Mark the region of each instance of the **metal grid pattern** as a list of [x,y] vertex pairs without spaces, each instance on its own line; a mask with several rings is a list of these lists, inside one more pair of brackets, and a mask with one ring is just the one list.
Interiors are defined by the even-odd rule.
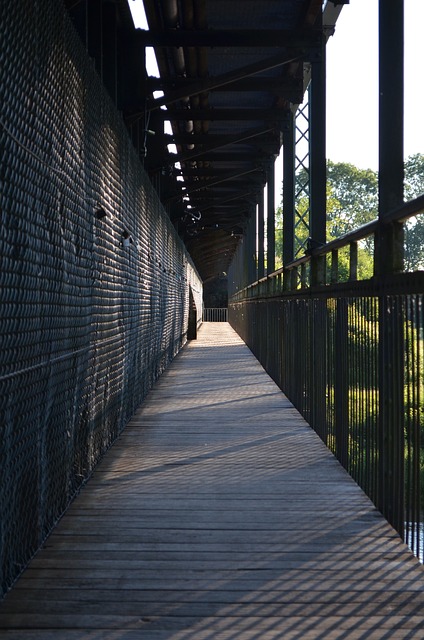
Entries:
[[308,248],[307,243],[310,232],[310,182],[309,165],[310,147],[309,124],[309,108],[308,91],[305,95],[305,102],[297,109],[295,120],[295,171],[296,177],[295,200],[295,218],[294,223],[295,245],[295,257],[297,257],[305,252]]
[[201,320],[202,285],[187,254],[138,161],[119,115],[107,96],[60,3],[49,0],[34,3],[5,2],[0,25],[1,52],[0,113],[1,198],[0,343],[0,499],[1,591],[7,590],[54,525],[106,449],[110,446],[156,379],[185,342],[187,335],[190,288]]

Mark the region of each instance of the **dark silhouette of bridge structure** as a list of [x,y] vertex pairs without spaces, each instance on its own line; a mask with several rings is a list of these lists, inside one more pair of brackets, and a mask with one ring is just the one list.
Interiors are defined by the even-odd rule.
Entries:
[[[146,28],[135,28],[130,10],[133,0],[40,0],[34,3],[6,2],[0,17],[0,255],[0,539],[1,575],[0,632],[4,640],[251,639],[421,638],[424,632],[423,521],[424,273],[405,269],[406,231],[424,211],[424,195],[405,202],[403,142],[404,108],[404,2],[379,2],[379,151],[378,218],[328,243],[326,232],[326,42],[337,35],[337,20],[349,1],[293,0],[143,0]],[[275,158],[283,153],[283,250],[276,264],[275,211]],[[364,246],[372,247],[373,275],[363,277],[359,257]],[[151,47],[155,52],[160,75],[148,72]],[[308,228],[308,240],[300,244],[299,224]],[[308,150],[299,157],[299,138]],[[299,172],[307,178],[299,192]]]

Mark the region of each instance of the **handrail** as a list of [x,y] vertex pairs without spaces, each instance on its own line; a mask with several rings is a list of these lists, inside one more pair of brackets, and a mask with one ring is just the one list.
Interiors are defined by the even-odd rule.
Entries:
[[362,225],[356,229],[349,232],[319,247],[314,248],[305,255],[289,263],[283,267],[270,274],[269,277],[283,273],[286,270],[298,266],[303,263],[309,261],[310,257],[314,257],[326,254],[334,250],[343,248],[352,242],[357,242],[367,237],[376,231],[380,224],[389,224],[397,221],[402,222],[416,215],[424,212],[424,194],[390,211],[382,219],[376,219]]
[[375,233],[381,225],[387,225],[397,222],[403,222],[412,217],[419,214],[424,213],[424,194],[419,197],[405,203],[391,210],[381,218],[375,219],[362,225],[356,229],[349,232],[321,246],[315,247],[300,257],[290,262],[269,274],[239,290],[235,295],[236,298],[240,298],[244,291],[248,291],[257,286],[268,283],[278,277],[288,273],[303,265],[310,263],[311,259],[321,257],[331,252],[339,250],[353,245]]

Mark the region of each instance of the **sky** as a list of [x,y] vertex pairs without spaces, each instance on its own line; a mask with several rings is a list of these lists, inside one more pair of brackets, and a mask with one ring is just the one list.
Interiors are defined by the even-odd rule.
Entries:
[[[361,168],[377,170],[378,166],[378,0],[350,0],[350,4],[343,7],[334,34],[327,43],[327,157],[336,162],[349,162]],[[415,153],[424,153],[424,87],[422,65],[424,56],[422,46],[422,26],[424,22],[424,0],[405,0],[405,99],[404,152],[405,158]]]
[[[378,0],[350,0],[350,4],[344,6],[337,22],[335,32],[327,44],[327,157],[334,162],[348,162],[364,169],[378,170]],[[405,158],[416,153],[424,153],[424,84],[422,66],[424,55],[422,51],[422,26],[424,22],[424,0],[405,0],[405,97],[404,152]],[[129,0],[137,27],[146,28],[143,18],[142,0]],[[276,164],[276,204],[280,199],[282,172],[281,155]],[[148,73],[155,74],[152,68]]]

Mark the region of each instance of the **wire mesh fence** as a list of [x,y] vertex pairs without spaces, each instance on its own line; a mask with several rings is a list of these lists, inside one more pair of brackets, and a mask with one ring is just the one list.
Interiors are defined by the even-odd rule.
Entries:
[[186,341],[190,288],[201,319],[202,285],[193,266],[136,157],[122,120],[108,97],[60,3],[42,0],[36,3],[6,2],[0,24],[2,60],[0,74],[0,251],[1,259],[0,282],[0,499],[1,591],[6,591],[34,553],[98,461],[128,421],[155,380]]

